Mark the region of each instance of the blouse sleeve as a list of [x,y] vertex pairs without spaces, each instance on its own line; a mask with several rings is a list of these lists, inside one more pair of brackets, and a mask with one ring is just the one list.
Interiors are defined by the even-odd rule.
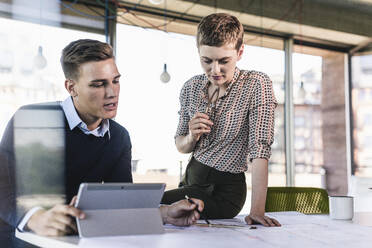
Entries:
[[188,124],[190,120],[190,116],[188,111],[189,105],[189,100],[187,92],[187,88],[188,83],[186,82],[181,91],[179,99],[180,101],[180,109],[178,112],[179,116],[179,120],[175,138],[179,136],[184,136],[188,134],[189,130]]
[[271,146],[274,140],[274,112],[277,105],[277,102],[273,91],[272,82],[266,74],[262,73],[258,73],[255,77],[255,86],[249,108],[249,142],[248,140],[249,149],[248,158],[250,162],[256,158],[263,158],[269,160],[271,153]]

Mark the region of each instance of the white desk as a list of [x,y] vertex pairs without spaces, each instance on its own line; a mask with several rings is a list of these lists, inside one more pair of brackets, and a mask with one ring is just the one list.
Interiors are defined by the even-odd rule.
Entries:
[[[271,247],[281,247],[285,248],[298,247],[302,248],[309,247],[315,247],[319,248],[324,247],[356,247],[360,248],[365,247],[372,247],[372,213],[356,213],[355,218],[351,221],[332,220],[326,215],[305,215],[294,212],[283,212],[279,213],[270,213],[269,215],[278,219],[281,223],[283,227],[266,228],[256,224],[257,229],[250,229],[249,226],[244,227],[228,228],[204,227],[195,226],[183,228],[178,228],[171,226],[165,226],[166,230],[165,234],[159,235],[146,235],[80,239],[76,236],[53,238],[43,237],[30,233],[16,233],[16,237],[33,244],[43,247],[88,247],[92,248],[99,247],[123,247],[127,248],[150,247],[175,247],[179,248],[202,247],[211,247],[215,248],[224,247],[258,247],[262,248]],[[242,219],[243,215],[238,217]]]

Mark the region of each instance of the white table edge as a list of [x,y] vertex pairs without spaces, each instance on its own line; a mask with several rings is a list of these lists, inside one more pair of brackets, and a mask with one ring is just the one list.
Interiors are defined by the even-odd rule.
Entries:
[[37,246],[43,247],[64,248],[76,248],[76,244],[70,244],[63,241],[64,240],[53,239],[49,237],[39,236],[34,235],[36,234],[25,232],[19,232],[17,229],[15,233],[16,238],[18,238],[22,240]]

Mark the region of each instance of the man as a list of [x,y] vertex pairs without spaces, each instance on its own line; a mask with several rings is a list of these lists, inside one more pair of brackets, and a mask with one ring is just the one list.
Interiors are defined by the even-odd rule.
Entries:
[[[73,198],[77,193],[80,182],[132,182],[131,167],[131,144],[129,135],[126,129],[111,119],[116,116],[120,89],[120,76],[114,58],[112,49],[110,45],[94,40],[83,39],[72,42],[63,49],[61,59],[62,68],[65,75],[65,87],[71,96],[60,104],[66,119],[66,164],[65,169],[66,191],[66,199],[69,205],[57,205],[49,209],[35,208],[28,211],[20,221],[15,213],[4,214],[9,206],[14,206],[14,186],[12,194],[7,192],[1,194],[3,203],[0,208],[4,220],[21,230],[28,229],[40,235],[59,236],[76,232],[76,226],[72,217],[85,218],[85,214],[73,206]],[[196,208],[202,211],[204,205],[202,201],[193,199],[197,204],[192,204],[184,200],[168,206],[161,206],[160,210],[163,222],[178,225],[189,225],[195,222],[199,217]],[[1,143],[0,150],[0,155],[3,154],[3,167],[11,168],[14,160],[13,141],[13,121],[10,121]],[[13,189],[9,185],[2,188],[2,192],[4,188]]]

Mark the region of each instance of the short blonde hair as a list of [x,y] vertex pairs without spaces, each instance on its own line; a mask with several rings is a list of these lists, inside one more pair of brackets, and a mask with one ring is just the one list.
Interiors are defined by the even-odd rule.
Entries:
[[235,43],[235,49],[239,50],[243,42],[244,29],[242,25],[236,17],[229,14],[223,13],[215,13],[207,16],[202,19],[198,25],[197,32],[197,47],[199,48],[201,45],[214,46],[220,47],[228,43]]

